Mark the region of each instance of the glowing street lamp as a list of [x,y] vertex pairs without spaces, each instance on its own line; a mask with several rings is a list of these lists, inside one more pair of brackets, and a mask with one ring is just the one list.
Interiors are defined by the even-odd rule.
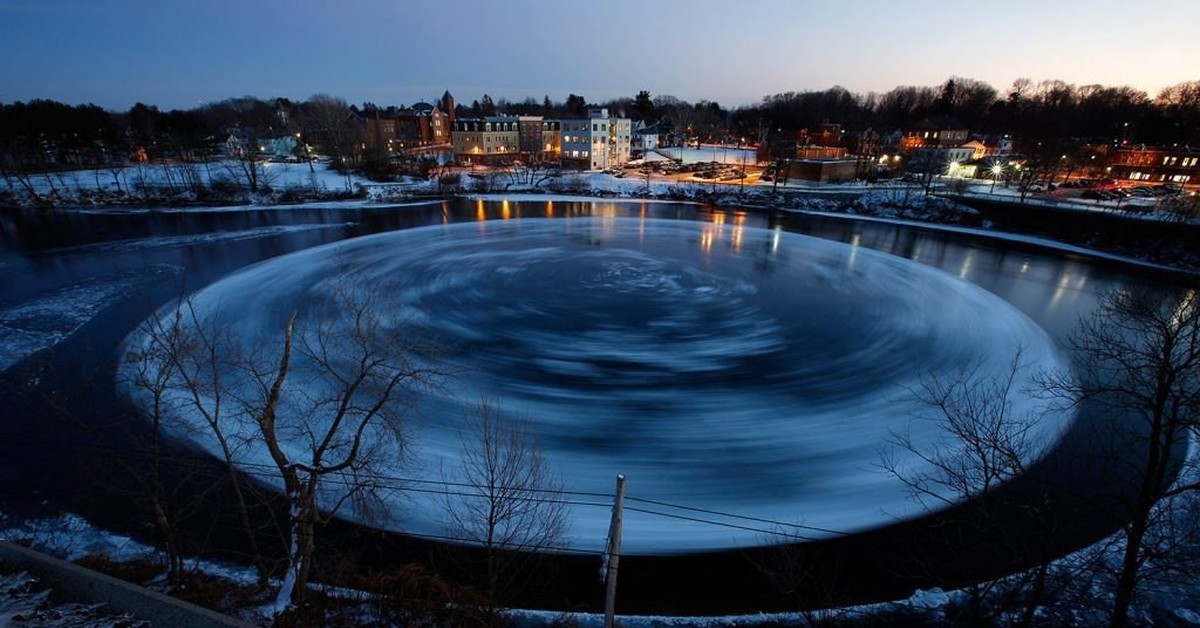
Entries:
[[744,137],[739,137],[738,154],[741,161],[741,177],[739,180],[739,196],[741,195],[744,188],[744,184],[746,176],[746,158],[745,154],[741,152],[742,145],[746,142]]
[[991,169],[992,177],[992,181],[990,193],[994,193],[994,190],[997,178],[999,177],[1003,170],[1002,166],[999,164],[994,164]]

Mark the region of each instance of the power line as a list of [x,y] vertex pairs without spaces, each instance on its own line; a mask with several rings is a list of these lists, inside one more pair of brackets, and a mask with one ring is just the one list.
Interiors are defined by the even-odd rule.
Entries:
[[[321,479],[323,483],[351,487],[373,483],[382,488],[398,491],[455,497],[487,499],[488,494],[468,492],[461,489],[485,491],[493,488],[518,494],[541,494],[549,497],[527,497],[513,498],[536,503],[560,503],[571,506],[609,508],[612,503],[558,498],[563,497],[601,498],[610,499],[612,495],[607,493],[536,487],[490,487],[480,484],[442,479],[419,478],[379,473],[358,473],[347,471],[328,475]],[[627,497],[629,501],[685,512],[697,513],[716,517],[767,524],[777,529],[769,529],[699,517],[634,507],[627,508],[635,512],[660,517],[784,538],[792,537],[806,541],[816,541],[818,537],[781,531],[785,529],[809,530],[825,534],[843,536],[852,533],[765,518],[677,504],[645,498]],[[14,432],[2,432],[8,437],[20,438],[44,448],[66,451],[84,451],[108,454],[126,453],[148,458],[154,454],[139,448],[86,444],[66,445],[36,436]],[[198,470],[214,465],[226,465],[218,456],[190,453],[172,454],[164,457],[172,463]],[[278,480],[278,468],[273,464],[250,461],[234,461],[235,468],[248,477],[258,480]]]
[[631,497],[627,497],[627,500],[686,511],[726,517],[769,524],[784,527],[796,528],[836,535],[846,535],[850,533],[818,527],[778,521],[759,517],[735,514],[701,508],[677,505],[650,499]]
[[[765,535],[779,535],[778,530],[774,531],[735,524],[720,522],[683,515],[672,514],[627,506],[626,510],[645,514],[686,521],[752,532]],[[814,538],[798,535],[794,535],[805,540],[815,540]]]

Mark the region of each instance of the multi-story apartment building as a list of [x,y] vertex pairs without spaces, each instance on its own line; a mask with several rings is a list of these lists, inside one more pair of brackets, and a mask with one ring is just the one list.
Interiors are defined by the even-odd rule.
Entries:
[[547,120],[540,116],[518,116],[519,140],[519,148],[520,152],[532,158],[546,160],[559,158],[561,150],[558,120]]
[[589,109],[587,119],[565,119],[560,121],[561,133],[561,154],[563,159],[574,161],[583,165],[588,169],[599,170],[617,167],[629,161],[631,152],[632,124],[631,119],[610,117],[607,109]]
[[520,152],[520,129],[518,117],[494,116],[482,118],[467,118],[455,120],[452,126],[452,141],[455,158],[462,163],[498,163],[518,157]]

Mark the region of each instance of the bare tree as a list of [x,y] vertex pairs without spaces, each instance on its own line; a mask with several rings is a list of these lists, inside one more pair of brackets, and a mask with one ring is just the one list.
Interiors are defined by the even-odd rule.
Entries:
[[945,151],[929,148],[916,150],[905,164],[906,171],[916,176],[925,194],[929,195],[932,191],[934,179],[945,174],[949,165],[949,161]]
[[[255,555],[259,557],[250,509],[255,484],[246,480],[247,475],[283,487],[286,509],[284,538],[287,546],[285,579],[275,602],[276,613],[302,601],[312,568],[316,530],[345,504],[353,501],[360,515],[378,511],[384,465],[392,465],[403,453],[402,419],[406,408],[406,394],[421,386],[437,386],[441,376],[429,358],[431,351],[405,335],[406,327],[391,318],[377,288],[346,280],[330,290],[315,290],[304,311],[290,315],[279,340],[239,336],[215,311],[203,311],[189,299],[149,322],[141,349],[129,354],[133,376],[153,404],[158,395],[172,402],[175,415],[166,431],[203,443],[223,460],[237,496],[239,515]],[[268,567],[259,558],[260,570]]]
[[917,388],[910,393],[929,409],[929,413],[916,419],[934,422],[943,446],[931,447],[915,442],[908,431],[893,433],[891,441],[897,450],[923,463],[927,470],[915,473],[909,471],[907,462],[894,453],[884,454],[884,466],[907,487],[913,498],[929,508],[945,506],[982,495],[1024,471],[1026,461],[1035,450],[1036,442],[1030,433],[1038,417],[1014,411],[1015,396],[1020,393],[1019,378],[1030,366],[1021,362],[1023,351],[1013,356],[1004,374],[994,378],[984,375],[979,363],[965,366],[947,375],[932,373],[923,375]]
[[126,354],[124,359],[131,367],[125,370],[125,383],[147,402],[143,412],[150,421],[148,452],[149,473],[130,473],[138,482],[152,515],[155,527],[166,555],[168,583],[175,585],[182,581],[185,571],[185,551],[182,545],[176,514],[171,504],[162,471],[162,444],[164,424],[172,415],[172,392],[177,374],[178,351],[182,349],[181,311],[177,309],[175,318],[165,321],[153,317],[143,324],[142,331],[148,342]]
[[[936,436],[932,442],[918,442],[909,430],[893,433],[890,442],[894,449],[884,453],[882,467],[902,482],[916,502],[931,510],[947,508],[967,502],[975,502],[960,515],[973,530],[987,532],[1000,554],[1016,555],[1026,551],[1021,540],[1009,535],[1009,505],[995,498],[996,489],[1027,472],[1027,463],[1037,455],[1040,441],[1033,429],[1043,418],[1045,408],[1022,406],[1017,399],[1028,392],[1020,386],[1033,366],[1024,362],[1024,352],[1018,349],[1002,372],[992,375],[979,363],[970,364],[946,375],[932,373],[924,375],[911,393],[928,411],[916,417],[915,421],[932,422]],[[1015,603],[1022,606],[1020,625],[1029,625],[1045,591],[1049,562],[1044,560],[1010,578],[972,583],[964,588],[968,596],[967,621],[987,621],[989,614],[1013,612]],[[934,564],[922,563],[933,575],[944,576],[958,567],[935,559]],[[1022,510],[1027,515],[1044,521],[1047,517],[1037,512],[1038,504],[1027,504]]]
[[536,561],[538,554],[560,546],[568,528],[567,507],[562,498],[562,482],[547,465],[523,422],[503,419],[497,406],[486,400],[479,403],[473,429],[464,435],[460,462],[447,479],[454,489],[443,504],[449,536],[481,547],[483,586],[487,594],[485,618],[489,625],[495,624],[499,607],[512,596],[526,590],[538,577]]
[[809,626],[819,626],[826,623],[834,623],[837,607],[846,605],[847,600],[839,594],[839,575],[836,563],[831,567],[819,567],[812,555],[804,551],[804,544],[812,538],[800,532],[803,526],[773,525],[768,533],[761,536],[764,547],[752,560],[756,567],[777,591],[790,600]]
[[244,185],[249,194],[256,194],[261,191],[269,190],[271,181],[265,157],[261,152],[258,144],[259,139],[256,133],[252,131],[246,131],[248,137],[242,138],[231,136],[227,143],[227,151],[231,159],[226,168],[232,180]]
[[1132,497],[1125,507],[1124,546],[1117,569],[1111,626],[1125,626],[1138,590],[1150,573],[1150,566],[1161,567],[1179,559],[1180,527],[1179,509],[1187,506],[1200,488],[1200,481],[1183,452],[1189,437],[1195,438],[1200,424],[1200,295],[1193,290],[1178,292],[1143,287],[1104,295],[1098,309],[1081,321],[1070,342],[1078,356],[1076,377],[1060,373],[1047,382],[1052,389],[1086,402],[1115,418],[1119,448],[1132,454],[1115,462],[1128,468],[1123,475],[1129,478]]
[[539,156],[532,155],[527,159],[513,164],[506,170],[511,184],[520,188],[536,188],[548,181],[561,175],[561,171],[555,162],[551,162]]
[[261,356],[246,362],[243,370],[252,382],[252,392],[241,400],[244,410],[253,423],[282,483],[288,507],[289,545],[285,578],[274,605],[277,612],[303,601],[313,562],[316,529],[347,503],[353,501],[362,514],[379,506],[379,492],[388,484],[381,480],[384,465],[393,464],[403,454],[403,421],[407,395],[419,387],[438,387],[442,373],[424,359],[430,351],[404,335],[404,328],[390,320],[376,288],[350,283],[338,287],[329,302],[316,307],[302,324],[294,313],[282,333],[282,346],[273,362]]
[[[238,343],[223,329],[203,320],[191,299],[183,299],[162,315],[152,317],[141,325],[142,341],[125,352],[123,371],[132,396],[139,401],[153,428],[153,474],[146,481],[159,530],[167,542],[168,556],[180,549],[171,540],[175,523],[168,515],[162,492],[166,490],[159,475],[159,442],[165,432],[184,438],[198,436],[214,444],[227,475],[226,479],[234,498],[236,515],[251,557],[262,580],[271,572],[258,543],[258,530],[251,509],[258,501],[253,493],[254,487],[237,471],[243,444],[233,437],[238,419],[232,396],[222,376],[240,363]],[[179,560],[182,567],[182,557],[171,556],[172,561]]]
[[351,171],[360,165],[364,140],[361,127],[355,124],[350,118],[351,109],[345,100],[326,94],[315,94],[301,105],[300,122],[306,137],[315,140],[319,151],[331,159],[334,167],[343,174],[347,193],[351,191]]

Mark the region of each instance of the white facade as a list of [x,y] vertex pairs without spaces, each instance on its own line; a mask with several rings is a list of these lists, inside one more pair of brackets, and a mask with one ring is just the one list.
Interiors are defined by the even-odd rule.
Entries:
[[658,129],[657,125],[647,126],[643,122],[639,121],[634,124],[634,129],[632,141],[632,148],[636,151],[649,151],[657,149],[660,146]]
[[592,109],[587,119],[565,119],[560,121],[562,159],[585,162],[592,171],[618,167],[630,160],[632,132],[632,121],[627,118],[611,118],[606,109]]

